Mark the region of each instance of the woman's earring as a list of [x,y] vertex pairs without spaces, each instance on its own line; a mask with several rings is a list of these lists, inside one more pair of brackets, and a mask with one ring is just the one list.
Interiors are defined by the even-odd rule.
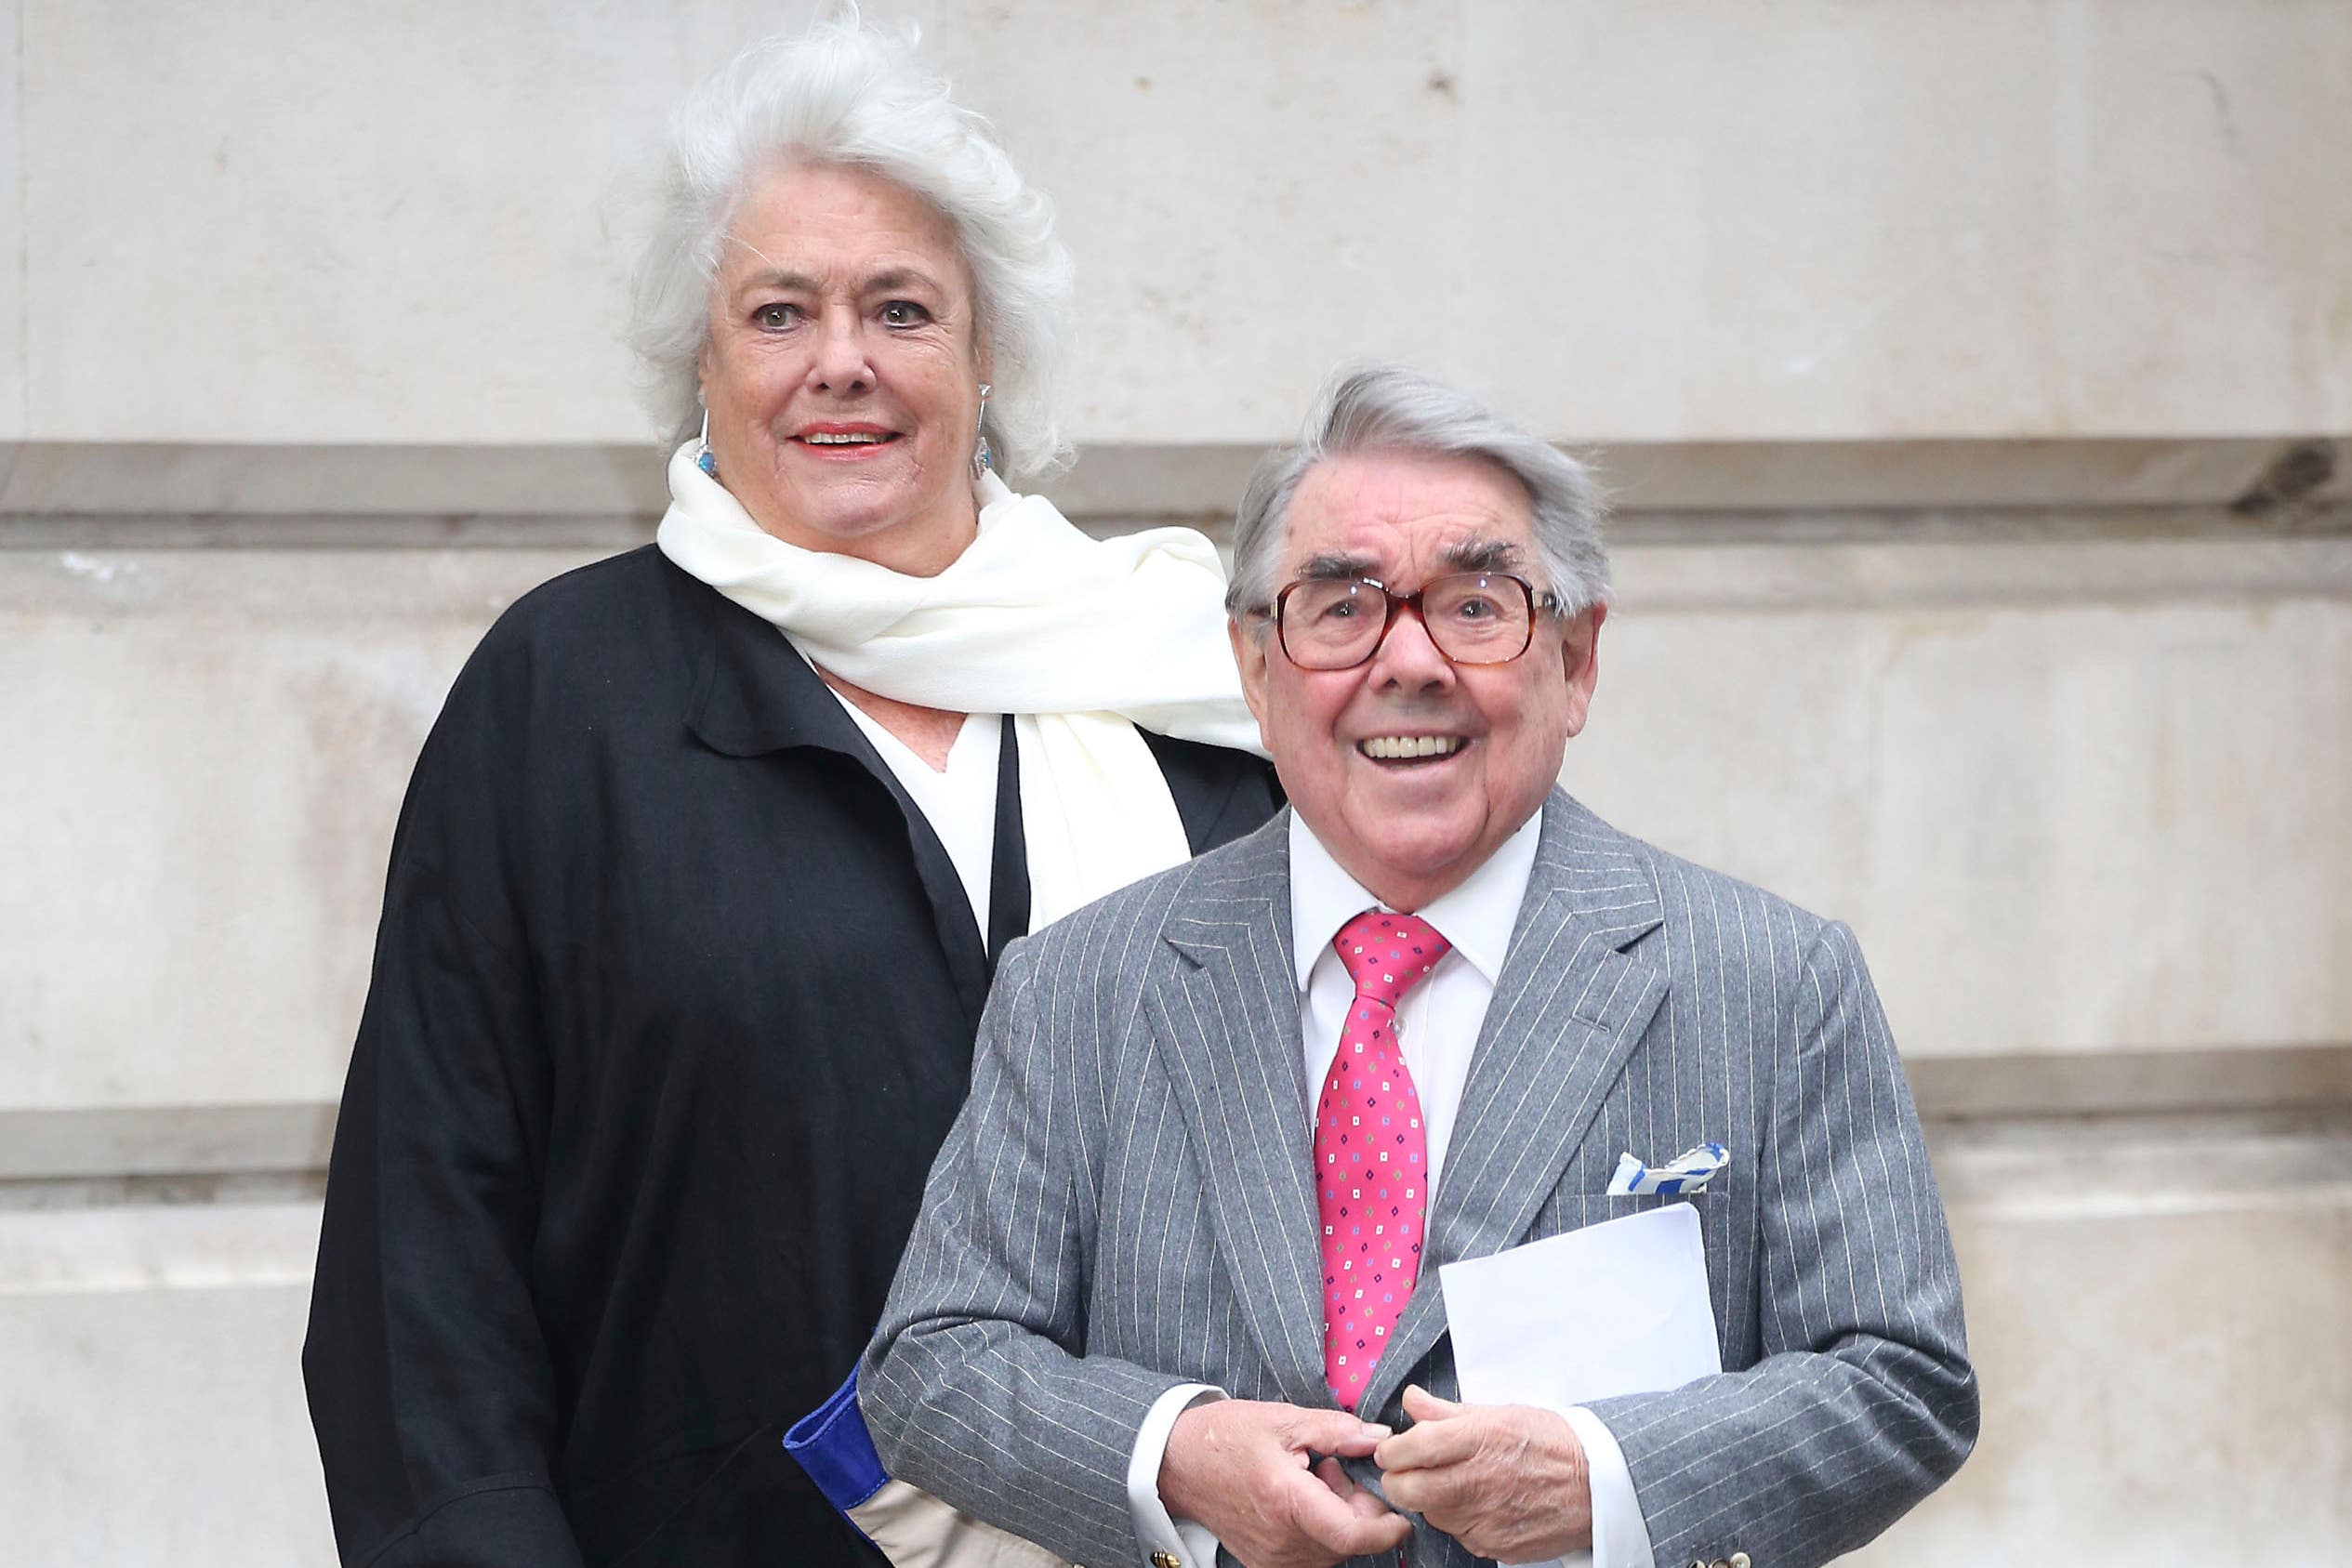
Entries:
[[975,480],[993,468],[993,455],[984,432],[984,427],[987,401],[992,389],[990,384],[983,383],[979,385],[980,405],[976,425],[976,442],[972,464],[972,473]]
[[696,465],[705,474],[716,479],[717,468],[715,458],[710,450],[708,440],[709,418],[707,405],[703,408]]

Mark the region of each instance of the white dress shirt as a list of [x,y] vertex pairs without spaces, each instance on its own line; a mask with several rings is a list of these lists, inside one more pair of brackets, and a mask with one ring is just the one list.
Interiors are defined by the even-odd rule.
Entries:
[[[1433,1214],[1474,1048],[1527,889],[1541,828],[1539,813],[1460,886],[1418,910],[1452,945],[1427,979],[1406,994],[1397,1011],[1397,1040],[1420,1102],[1431,1179],[1426,1199]],[[1328,1074],[1354,988],[1332,944],[1341,926],[1358,914],[1385,907],[1348,876],[1294,811],[1288,827],[1294,954],[1301,994],[1303,1084],[1310,1107]],[[1206,1527],[1171,1518],[1156,1489],[1167,1442],[1178,1416],[1192,1404],[1225,1396],[1210,1385],[1190,1384],[1171,1389],[1154,1404],[1142,1426],[1129,1469],[1129,1497],[1143,1564],[1166,1551],[1192,1568],[1213,1564],[1217,1543]],[[1655,1568],[1651,1546],[1625,1460],[1607,1427],[1589,1411],[1577,1407],[1566,1415],[1587,1456],[1592,1517],[1592,1550],[1562,1559],[1567,1568]]]

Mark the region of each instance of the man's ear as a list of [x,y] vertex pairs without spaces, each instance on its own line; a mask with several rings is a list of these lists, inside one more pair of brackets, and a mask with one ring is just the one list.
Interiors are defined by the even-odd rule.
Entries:
[[1567,736],[1574,737],[1584,728],[1597,679],[1598,639],[1609,607],[1605,603],[1595,603],[1573,617],[1564,629],[1562,639],[1563,676],[1567,691]]
[[1238,616],[1228,620],[1228,634],[1240,677],[1244,698],[1260,728],[1262,741],[1265,739],[1266,692],[1268,658],[1265,639],[1246,627]]

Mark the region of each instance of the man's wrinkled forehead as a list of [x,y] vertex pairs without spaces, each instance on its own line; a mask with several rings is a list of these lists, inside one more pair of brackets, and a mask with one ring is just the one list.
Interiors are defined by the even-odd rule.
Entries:
[[1534,563],[1532,502],[1514,475],[1481,458],[1398,449],[1341,455],[1324,458],[1303,474],[1288,510],[1282,555],[1286,577],[1368,576],[1381,579],[1407,572],[1434,575],[1449,571],[1525,571]]

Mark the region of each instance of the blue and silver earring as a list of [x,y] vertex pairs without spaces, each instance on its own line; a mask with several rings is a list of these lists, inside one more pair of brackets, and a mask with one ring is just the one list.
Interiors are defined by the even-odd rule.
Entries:
[[972,464],[972,475],[975,480],[993,468],[993,455],[984,432],[984,426],[987,400],[992,389],[990,384],[983,383],[979,386],[980,407],[976,422],[976,442]]
[[706,475],[715,479],[717,472],[717,465],[708,441],[708,413],[706,405],[703,410],[696,465]]

